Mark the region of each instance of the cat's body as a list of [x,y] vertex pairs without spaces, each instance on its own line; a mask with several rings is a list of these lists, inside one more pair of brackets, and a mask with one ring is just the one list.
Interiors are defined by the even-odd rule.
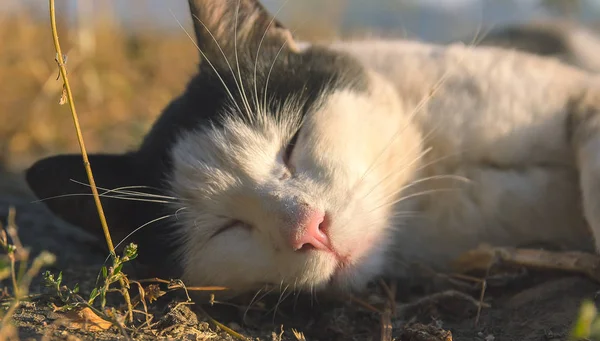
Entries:
[[[411,115],[412,109],[424,104],[414,115],[414,123],[419,129],[423,149],[432,148],[418,163],[424,168],[418,178],[455,176],[458,180],[446,179],[430,180],[410,188],[412,192],[433,192],[410,200],[409,210],[417,210],[415,218],[406,218],[398,230],[395,250],[404,263],[416,261],[447,266],[448,260],[483,243],[498,245],[525,246],[537,243],[549,243],[563,249],[593,250],[591,235],[582,214],[581,193],[570,123],[571,101],[577,101],[577,95],[594,82],[588,75],[559,63],[514,51],[483,47],[474,48],[462,45],[439,46],[416,42],[382,41],[345,42],[334,47],[347,51],[394,84],[404,104],[404,115]],[[470,182],[460,181],[461,176]]]
[[[156,227],[148,226],[132,236],[141,246],[141,254],[157,273],[180,276],[190,285],[224,285],[240,291],[259,289],[264,283],[292,289],[358,288],[387,270],[389,275],[405,275],[405,263],[421,262],[445,271],[453,258],[483,242],[505,247],[545,243],[568,249],[593,251],[600,242],[600,83],[585,72],[552,60],[514,51],[453,45],[445,47],[413,42],[391,41],[341,42],[326,46],[295,45],[286,30],[271,20],[258,3],[248,0],[234,1],[190,1],[196,20],[196,35],[203,57],[200,70],[183,95],[170,104],[136,152],[120,156],[93,156],[91,161],[99,186],[111,188],[136,185],[156,187],[167,203],[156,206],[147,202],[104,200],[109,221],[119,239],[144,223],[169,215]],[[68,179],[86,180],[78,156],[58,156],[40,161],[28,171],[28,182],[41,198],[82,191]],[[48,206],[65,219],[99,233],[92,200],[83,196],[48,200]]]
[[[507,25],[495,29],[484,35],[478,43],[479,46],[494,46],[503,47],[555,58],[592,72],[600,72],[600,62],[597,56],[600,52],[600,38],[595,30],[572,22],[555,20],[544,20],[520,24]],[[469,38],[465,42],[473,40]]]

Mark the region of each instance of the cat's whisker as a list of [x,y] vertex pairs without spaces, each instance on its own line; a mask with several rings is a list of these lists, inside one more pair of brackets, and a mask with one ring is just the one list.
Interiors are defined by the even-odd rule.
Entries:
[[368,224],[364,225],[363,228],[368,228],[379,225],[382,222],[389,222],[392,223],[387,225],[394,230],[400,221],[396,221],[400,219],[415,218],[421,216],[420,212],[409,213],[403,212],[400,214],[395,214],[389,215],[375,219],[370,219]]
[[[266,77],[265,84],[263,90],[263,107],[266,111],[268,100],[267,102],[268,94],[268,85],[271,74],[276,62],[279,57],[281,53],[287,45],[289,40],[285,40],[282,44],[274,57]],[[291,29],[290,35],[293,36],[293,34],[298,30],[296,29],[292,30]],[[305,20],[298,25],[299,26],[300,26],[307,21]]]
[[294,296],[293,312],[294,311],[295,313],[297,306],[298,302],[301,295],[301,288],[300,290],[297,286],[297,282],[298,280],[296,277],[296,279],[294,282],[294,288],[293,290],[295,298]]
[[[172,201],[168,201],[162,200],[138,198],[123,196],[111,195],[99,194],[100,197],[104,198],[108,198],[122,200],[138,201],[140,202],[157,203],[166,204],[173,203]],[[61,198],[79,196],[93,196],[93,193],[76,193],[72,194],[67,194],[48,197],[31,202],[33,203],[38,203]]]
[[257,83],[257,67],[260,50],[264,41],[269,30],[272,26],[277,16],[284,7],[285,7],[289,0],[286,0],[278,9],[272,17],[263,34],[258,45],[254,63],[253,75],[254,79],[255,104],[257,112],[261,112],[259,103]]
[[180,219],[179,218],[179,216],[178,216],[181,210],[182,211],[188,209],[187,207],[181,207],[177,209],[174,215],[176,220]]
[[[288,43],[287,39],[280,47],[272,61],[265,82],[263,89],[263,93],[262,110],[258,110],[260,114],[263,119],[268,109],[267,103],[268,103],[267,97],[268,99],[268,86],[269,80],[271,76],[272,71],[279,56]],[[293,36],[297,29],[290,30],[290,36]],[[275,115],[280,118],[281,113],[276,111]],[[305,21],[300,22],[298,26],[300,26],[308,20],[303,20]],[[300,95],[296,97],[301,97]],[[301,110],[301,107],[298,108]],[[256,68],[256,61],[255,66]],[[282,7],[283,9],[283,4]]]
[[[184,32],[192,42],[202,56],[207,62],[214,72],[219,79],[225,90],[240,113],[243,113],[236,100],[229,88],[222,77],[213,64],[199,46],[194,39],[184,27],[171,10],[169,7],[170,13],[176,21],[179,26]],[[233,76],[233,71],[220,46],[206,25],[194,14],[192,14],[195,19],[204,27],[211,36],[214,41],[216,42],[218,47],[222,52],[226,62],[230,69]],[[235,82],[235,76],[234,79]]]
[[[237,37],[239,21],[239,13],[240,5],[242,0],[238,0],[238,3],[236,7],[236,11],[234,29],[234,53],[238,75],[237,76],[239,81],[240,95],[242,99],[242,102],[245,107],[247,111],[247,115],[251,121],[253,116],[252,111],[246,94],[245,89],[241,75],[239,60],[238,54],[237,41]],[[234,76],[235,79],[235,73]]]
[[254,295],[244,311],[244,313],[242,319],[243,322],[246,323],[247,314],[254,303],[256,299],[261,292],[266,286],[261,287],[263,288],[258,289],[258,290]]
[[295,278],[293,288],[293,292],[295,295],[298,289],[297,285],[298,279],[299,278]]
[[121,245],[129,238],[134,234],[138,232],[138,231],[151,224],[162,220],[171,218],[175,216],[175,214],[171,214],[169,215],[165,215],[161,217],[156,218],[142,225],[135,229],[123,238],[115,247],[115,249],[119,247]]
[[405,190],[428,181],[437,180],[453,180],[464,183],[472,183],[472,180],[458,175],[448,174],[443,174],[439,175],[435,175],[418,179],[410,182],[410,183],[401,187],[396,191],[389,196],[393,196]]
[[264,299],[267,295],[271,294],[275,289],[276,288],[272,285],[265,285],[264,287],[265,289],[264,293],[259,297],[255,300],[255,302],[259,302]]
[[278,58],[288,42],[286,40],[279,49],[274,58],[267,74],[263,91],[263,106],[266,111],[268,101],[267,100],[267,95],[269,80],[273,69]]
[[385,176],[370,189],[362,198],[364,199],[368,197],[372,192],[380,186],[384,184],[389,179],[393,176],[396,175],[402,174],[408,170],[409,170],[412,165],[420,160],[424,157],[430,152],[432,148],[428,148],[422,152],[411,162],[406,165],[398,172],[392,171],[394,172],[390,172]]
[[392,213],[392,214],[388,216],[392,218],[396,217],[413,216],[419,216],[423,214],[421,211],[400,211],[398,212]]
[[398,199],[381,205],[376,207],[371,211],[374,211],[383,208],[395,205],[406,200],[417,197],[425,195],[432,194],[440,192],[445,192],[456,191],[459,189],[453,188],[440,188],[438,189],[426,190],[401,197]]
[[[149,225],[156,222],[173,217],[174,215],[175,214],[171,214],[169,215],[165,215],[149,221],[148,222],[143,224],[135,229],[127,235],[119,242],[115,245],[114,249],[116,250],[117,249],[129,238],[140,230]],[[108,255],[104,262],[105,264],[110,259],[111,255]]]
[[[435,180],[445,180],[447,179],[460,181],[470,183],[470,180],[463,177],[452,175],[435,175],[437,176],[432,176],[424,178],[419,179],[411,182],[409,184],[405,185],[391,193],[385,197],[379,200],[385,202],[388,200],[396,196],[400,193],[425,182]],[[453,188],[457,190],[459,188]]]
[[456,157],[466,152],[468,150],[466,149],[462,150],[460,150],[456,152],[452,153],[448,153],[444,155],[434,159],[426,163],[422,164],[417,168],[416,167],[415,171],[418,172],[432,166],[437,165],[437,164],[442,162],[445,160],[450,159],[454,157]]
[[272,310],[273,312],[273,318],[272,322],[275,323],[276,314],[278,309],[280,305],[289,295],[288,293],[286,296],[286,291],[288,290],[289,286],[290,285],[286,285],[286,287],[281,292],[279,296],[278,302],[277,302]]
[[[134,186],[128,186],[118,187],[113,189],[109,189],[102,187],[97,186],[95,187],[106,192],[102,193],[105,194],[113,192],[121,194],[125,194],[136,195],[145,197],[149,197],[161,199],[177,200],[176,197],[154,194],[142,192],[134,191],[127,191],[128,189],[141,188],[153,189],[159,191],[161,191],[157,188],[151,187],[149,186],[138,185]],[[91,188],[89,184],[72,179],[69,180],[73,182]]]
[[388,142],[377,155],[372,163],[369,167],[361,177],[357,183],[359,186],[366,177],[374,168],[378,163],[384,154],[392,145],[395,140],[412,124],[415,117],[434,95],[437,91],[444,83],[449,76],[450,72],[448,69],[442,76],[434,85],[432,89],[428,95],[424,96],[411,112],[408,116],[406,124],[392,135],[392,138]]

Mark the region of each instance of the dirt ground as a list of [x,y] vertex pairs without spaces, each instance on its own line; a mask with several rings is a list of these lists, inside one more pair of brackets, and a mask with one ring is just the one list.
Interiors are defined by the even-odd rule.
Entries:
[[[290,296],[281,302],[278,295],[257,300],[249,307],[250,297],[221,303],[217,293],[212,305],[204,298],[191,305],[185,304],[183,294],[166,295],[151,304],[150,310],[154,313],[154,332],[128,332],[132,339],[147,340],[165,339],[182,340],[236,340],[214,325],[214,319],[252,340],[390,340],[389,335],[395,340],[415,341],[454,340],[492,341],[509,340],[566,340],[583,299],[595,299],[600,285],[582,277],[564,274],[552,274],[520,269],[511,276],[500,276],[488,280],[480,316],[476,324],[480,292],[479,284],[466,281],[451,280],[442,275],[419,276],[419,280],[397,282],[395,306],[386,306],[386,294],[381,285],[374,283],[365,295],[357,298],[368,305],[347,298]],[[16,221],[23,244],[29,246],[34,253],[45,249],[57,255],[57,262],[50,270],[56,272],[62,269],[64,281],[69,286],[79,283],[82,293],[90,293],[104,257],[100,242],[52,216],[42,204],[32,203],[34,199],[19,175],[0,174],[0,221],[6,221],[9,205],[16,208]],[[14,319],[21,340],[127,340],[123,333],[115,328],[99,332],[92,332],[81,329],[69,329],[64,326],[64,317],[53,311],[49,304],[51,296],[38,277],[31,286],[31,293],[44,294],[22,304],[16,312]],[[381,312],[374,312],[368,307],[373,307]]]

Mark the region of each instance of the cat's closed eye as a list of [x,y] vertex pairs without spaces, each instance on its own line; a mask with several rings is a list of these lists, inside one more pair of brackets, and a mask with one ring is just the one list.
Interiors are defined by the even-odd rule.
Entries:
[[292,164],[291,163],[291,157],[299,135],[300,131],[300,129],[298,129],[292,137],[285,148],[283,156],[283,161],[288,171],[284,176],[284,179],[290,177],[294,170],[294,168]]

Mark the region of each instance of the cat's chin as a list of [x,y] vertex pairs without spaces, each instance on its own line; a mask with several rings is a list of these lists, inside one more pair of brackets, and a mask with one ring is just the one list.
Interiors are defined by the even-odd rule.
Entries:
[[[373,258],[369,257],[360,261],[348,256],[343,257],[336,254],[318,255],[319,260],[318,265],[310,269],[306,269],[302,279],[299,278],[295,283],[303,283],[301,287],[296,289],[306,292],[351,292],[363,290],[370,280],[380,274],[380,270],[379,261],[377,255]],[[277,286],[281,286],[280,282]]]

